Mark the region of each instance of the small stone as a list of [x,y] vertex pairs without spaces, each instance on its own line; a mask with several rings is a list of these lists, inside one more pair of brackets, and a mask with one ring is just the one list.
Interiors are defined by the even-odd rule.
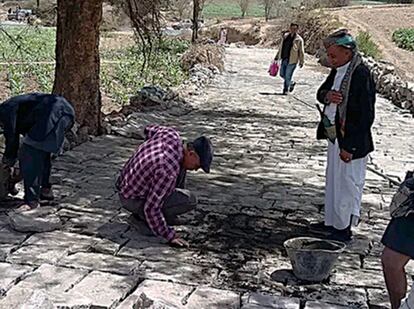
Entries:
[[28,211],[19,213],[15,212],[10,214],[10,224],[13,229],[20,232],[47,232],[55,230],[61,228],[62,224],[61,220],[55,213],[56,209],[52,207],[41,207]]

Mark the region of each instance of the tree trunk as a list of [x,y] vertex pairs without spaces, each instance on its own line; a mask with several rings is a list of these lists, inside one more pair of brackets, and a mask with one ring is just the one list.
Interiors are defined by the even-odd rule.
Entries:
[[40,0],[37,0],[36,3],[37,10],[39,10],[40,6]]
[[99,29],[102,18],[102,8],[103,0],[57,0],[57,6],[58,10],[57,23],[56,64],[55,78],[53,90],[53,93],[64,96],[67,100],[73,104],[76,114],[76,120],[80,125],[80,127],[87,127],[89,134],[96,135],[100,133],[101,127],[101,105],[100,82]]
[[192,43],[194,43],[197,41],[198,37],[198,29],[199,17],[200,9],[199,0],[193,0],[193,28],[192,39]]

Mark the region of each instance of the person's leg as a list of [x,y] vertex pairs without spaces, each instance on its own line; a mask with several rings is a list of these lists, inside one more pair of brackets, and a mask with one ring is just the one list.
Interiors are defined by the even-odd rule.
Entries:
[[281,61],[280,72],[280,77],[283,79],[285,79],[287,64],[288,66],[288,59],[287,61],[286,59]]
[[196,207],[197,203],[197,199],[195,195],[188,190],[182,189],[175,189],[174,191],[166,200],[163,207],[163,213],[167,222],[173,222],[177,217],[177,216],[188,212],[192,210]]
[[51,155],[52,154],[48,153],[47,154],[44,161],[44,166],[41,183],[40,199],[47,200],[53,200],[54,198],[52,188],[51,190],[52,186],[50,183],[51,167]]
[[392,309],[397,309],[400,307],[402,299],[406,296],[407,288],[407,280],[404,268],[410,259],[411,258],[403,254],[397,252],[387,247],[385,247],[381,257],[384,275],[392,307]]
[[285,76],[284,91],[289,91],[291,84],[293,76],[293,74],[296,68],[296,64],[288,64],[286,68]]
[[44,167],[45,157],[48,153],[36,149],[30,146],[23,143],[20,150],[19,157],[19,161],[21,173],[23,177],[25,194],[24,199],[27,204],[32,207],[36,207],[38,205],[40,192],[41,181]]
[[145,200],[143,199],[126,199],[121,196],[119,193],[119,197],[121,202],[122,207],[130,212],[136,217],[137,217],[142,220],[146,221],[145,216],[144,210]]

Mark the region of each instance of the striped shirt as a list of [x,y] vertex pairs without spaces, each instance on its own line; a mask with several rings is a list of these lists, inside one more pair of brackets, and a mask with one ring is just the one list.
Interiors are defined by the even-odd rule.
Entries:
[[123,168],[119,181],[119,186],[120,194],[126,199],[145,199],[144,211],[147,222],[154,234],[159,235],[165,238],[169,241],[175,237],[175,233],[174,229],[168,226],[163,215],[162,210],[163,204],[166,198],[172,193],[175,188],[177,178],[180,172],[180,168],[184,153],[184,149],[182,141],[178,132],[172,128],[152,125],[145,128],[146,141],[139,147]]

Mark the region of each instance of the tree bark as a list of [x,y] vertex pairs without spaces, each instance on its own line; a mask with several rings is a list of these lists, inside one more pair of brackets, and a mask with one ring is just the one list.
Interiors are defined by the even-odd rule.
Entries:
[[193,0],[193,28],[192,39],[192,43],[195,43],[198,39],[198,28],[200,9],[200,5],[199,0]]
[[87,127],[89,134],[96,135],[100,133],[101,127],[101,104],[100,83],[99,28],[102,18],[102,8],[103,0],[57,0],[57,6],[58,12],[57,23],[56,64],[55,77],[53,93],[64,96],[67,100],[73,104],[76,114],[76,120],[80,125],[80,127]]

